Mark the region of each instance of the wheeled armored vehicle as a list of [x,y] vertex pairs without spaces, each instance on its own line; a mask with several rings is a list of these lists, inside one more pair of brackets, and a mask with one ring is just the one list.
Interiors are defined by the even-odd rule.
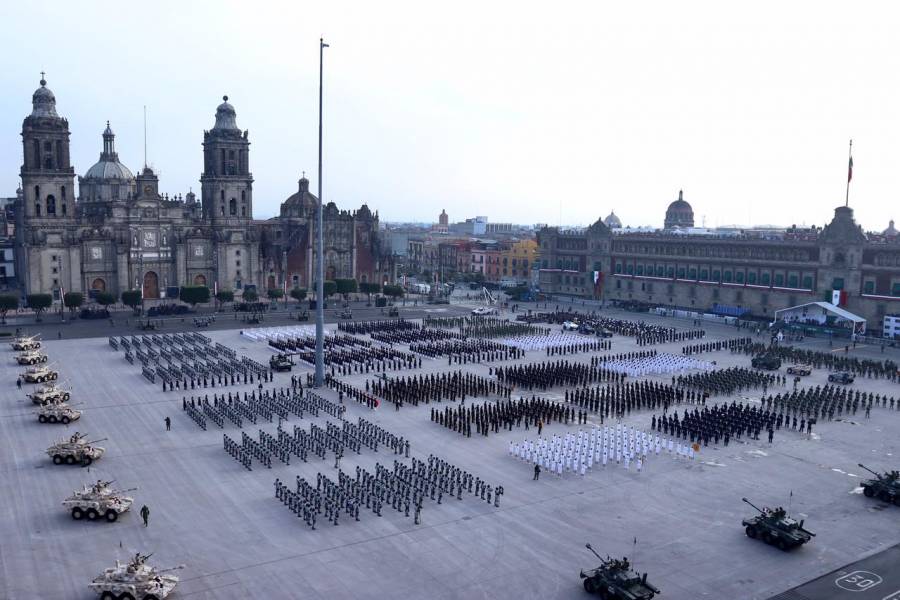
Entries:
[[791,375],[806,376],[810,375],[812,372],[812,367],[808,365],[791,365],[786,370],[787,374]]
[[885,502],[892,503],[897,506],[900,506],[900,471],[895,470],[881,474],[876,472],[861,464],[857,465],[876,476],[875,479],[869,479],[862,483],[863,492],[865,496],[870,498],[875,497]]
[[773,354],[768,353],[751,358],[751,366],[756,369],[769,370],[778,370],[781,366],[782,362],[780,358]]
[[22,375],[24,381],[28,383],[41,383],[58,379],[58,373],[46,366],[29,367]]
[[126,493],[134,490],[113,490],[111,481],[98,480],[95,484],[89,486],[85,485],[81,490],[76,490],[62,502],[62,505],[70,510],[72,518],[76,520],[86,519],[92,521],[103,519],[108,522],[115,522],[119,516],[130,509],[134,501],[132,497],[126,495]]
[[40,363],[46,363],[48,360],[48,356],[36,350],[30,350],[19,354],[16,356],[16,360],[19,365],[34,365]]
[[742,521],[747,536],[753,539],[761,539],[768,544],[773,545],[784,551],[790,550],[809,542],[815,534],[805,529],[803,520],[798,522],[788,516],[784,509],[780,507],[773,509],[759,509],[744,497],[742,500],[757,510],[760,514]]
[[71,422],[79,419],[82,412],[73,408],[65,402],[61,401],[53,401],[42,404],[38,409],[38,422],[54,424],[59,423],[67,425]]
[[583,580],[583,586],[586,592],[597,595],[605,600],[649,600],[660,593],[659,589],[647,582],[647,573],[641,575],[632,570],[627,557],[620,560],[608,558],[604,559],[592,548],[590,544],[585,546],[601,561],[601,565],[593,569],[580,571],[580,576]]
[[147,564],[147,560],[152,555],[142,555],[138,553],[125,564],[121,564],[118,559],[114,568],[108,568],[91,582],[90,587],[99,594],[100,600],[161,600],[168,597],[172,593],[179,581],[178,577],[170,572],[182,568],[182,566],[161,570]]
[[41,405],[49,402],[62,401],[64,402],[70,400],[70,394],[69,392],[58,387],[54,384],[47,385],[44,385],[27,396],[36,404]]
[[102,457],[105,452],[105,448],[93,445],[104,440],[87,441],[87,436],[76,431],[71,437],[59,441],[51,445],[46,451],[56,465],[65,464],[71,465],[76,464],[80,464],[83,466],[88,466],[94,461]]
[[836,383],[847,384],[853,383],[855,379],[854,375],[848,372],[834,372],[828,374],[828,381]]
[[21,336],[10,342],[12,349],[16,351],[27,351],[40,349],[41,343],[35,336],[29,337]]
[[280,372],[291,371],[292,366],[295,364],[287,355],[281,354],[270,356],[269,364],[271,369]]

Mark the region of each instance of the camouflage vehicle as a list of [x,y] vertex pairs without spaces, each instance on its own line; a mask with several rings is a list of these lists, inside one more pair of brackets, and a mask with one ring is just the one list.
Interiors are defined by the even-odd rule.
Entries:
[[787,374],[791,375],[806,376],[810,375],[812,371],[812,367],[808,365],[791,365],[786,370]]
[[802,545],[810,541],[815,534],[805,529],[803,520],[798,522],[788,516],[783,508],[761,510],[744,497],[742,500],[761,513],[742,521],[747,536],[753,539],[759,538],[768,544],[777,546],[781,550],[786,551]]
[[857,465],[876,476],[876,478],[868,480],[862,483],[863,491],[864,495],[869,498],[876,497],[885,502],[889,502],[900,507],[900,471],[895,470],[881,474],[873,471],[861,464]]
[[94,484],[90,486],[85,485],[81,490],[77,490],[62,502],[63,506],[70,509],[72,518],[78,520],[85,518],[90,521],[94,521],[103,517],[107,522],[115,522],[119,516],[130,509],[134,501],[132,497],[124,495],[135,489],[125,490],[115,490],[111,487],[113,482],[99,480]]
[[106,569],[102,574],[95,578],[90,585],[93,591],[99,594],[100,600],[161,600],[168,597],[172,593],[179,581],[178,577],[169,572],[183,568],[182,566],[161,570],[146,564],[146,560],[152,555],[137,554],[125,564],[121,564],[117,559],[115,567]]
[[50,384],[41,387],[27,396],[36,404],[41,405],[49,402],[60,401],[64,402],[70,400],[70,394],[69,392],[58,387],[54,384]]
[[16,355],[16,360],[19,365],[32,365],[40,363],[46,363],[48,360],[48,356],[36,350],[30,350]]
[[52,370],[47,366],[38,366],[27,369],[22,376],[24,381],[28,383],[41,383],[58,379],[58,373]]
[[290,358],[290,357],[284,354],[270,356],[269,364],[271,369],[280,372],[291,371],[292,366],[295,364]]
[[31,337],[19,336],[10,343],[13,350],[18,351],[27,351],[40,349],[41,345],[40,341],[36,339],[36,335]]
[[751,366],[756,369],[771,370],[778,370],[781,366],[781,359],[776,355],[768,353],[752,357]]
[[50,446],[46,451],[56,465],[65,464],[71,465],[76,464],[80,464],[83,466],[89,466],[93,461],[102,457],[105,452],[105,448],[92,445],[102,440],[98,440],[90,442],[86,441],[87,436],[76,431],[70,438],[58,441]]
[[66,425],[73,421],[78,420],[82,412],[73,408],[63,401],[62,400],[52,401],[42,404],[38,410],[38,423],[48,423],[52,424],[59,423]]
[[620,559],[604,559],[594,551],[590,544],[586,544],[586,548],[590,550],[601,562],[600,566],[580,573],[585,591],[591,594],[596,594],[605,600],[648,600],[660,593],[659,589],[647,582],[647,573],[641,575],[630,569],[630,564],[627,558]]

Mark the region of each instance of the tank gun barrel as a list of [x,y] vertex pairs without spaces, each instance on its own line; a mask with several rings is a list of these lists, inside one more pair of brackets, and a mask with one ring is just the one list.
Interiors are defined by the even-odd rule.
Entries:
[[871,473],[877,477],[878,479],[882,479],[882,475],[870,469],[864,465],[858,462],[858,466]]
[[741,499],[743,500],[742,501],[748,504],[754,508],[759,512],[762,514],[765,514],[765,511],[764,511],[752,503],[745,497]]
[[88,444],[93,444],[101,442],[106,441],[109,439],[107,438],[102,438],[100,439],[94,440],[92,441],[86,443]]
[[604,564],[607,564],[608,561],[604,559],[592,548],[591,544],[588,543],[584,546],[588,549]]

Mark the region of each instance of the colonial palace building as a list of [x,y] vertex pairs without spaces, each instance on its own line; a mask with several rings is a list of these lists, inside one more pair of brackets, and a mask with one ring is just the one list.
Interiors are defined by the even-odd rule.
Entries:
[[[314,228],[317,198],[309,193],[309,181],[301,177],[298,191],[281,204],[280,215],[266,221],[253,220],[254,181],[250,168],[250,144],[248,132],[237,127],[235,110],[226,97],[216,110],[214,127],[203,133],[203,171],[200,176],[200,198],[190,192],[173,197],[160,193],[158,176],[146,164],[135,176],[119,159],[111,126],[106,124],[99,161],[80,176],[76,193],[76,171],[70,160],[69,122],[57,113],[55,97],[42,79],[32,98],[32,110],[22,125],[23,158],[16,204],[16,264],[25,293],[72,291],[107,291],[117,295],[127,289],[141,289],[145,299],[163,298],[181,285],[202,285],[240,292],[248,286],[271,288],[313,286]],[[364,206],[350,213],[328,203],[323,214],[326,277],[375,282],[393,281],[392,261],[381,245],[378,216]]]
[[867,234],[855,223],[851,207],[836,207],[833,220],[822,228],[791,229],[779,232],[692,232],[693,214],[689,204],[680,197],[668,209],[663,231],[624,233],[599,220],[585,230],[569,231],[544,227],[538,234],[540,257],[539,284],[542,292],[621,301],[630,300],[683,309],[772,318],[775,310],[813,301],[832,300],[834,291],[841,291],[840,302],[843,307],[867,319],[871,327],[879,327],[884,315],[900,311],[900,238],[892,224],[883,234]]

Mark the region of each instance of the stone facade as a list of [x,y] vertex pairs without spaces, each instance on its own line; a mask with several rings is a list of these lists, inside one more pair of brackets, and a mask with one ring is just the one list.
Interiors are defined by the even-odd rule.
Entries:
[[[249,286],[281,287],[284,283],[309,286],[312,269],[312,220],[317,202],[301,179],[302,207],[286,202],[279,217],[266,221],[253,221],[253,178],[249,166],[249,133],[237,127],[235,110],[226,98],[217,108],[214,127],[203,134],[204,168],[200,178],[200,200],[191,192],[171,198],[160,193],[157,175],[146,165],[136,176],[117,159],[114,133],[107,122],[100,160],[80,177],[77,201],[75,194],[75,170],[69,159],[69,123],[56,112],[56,98],[43,81],[32,97],[33,110],[22,126],[24,160],[21,170],[22,190],[16,208],[17,264],[25,293],[104,290],[119,295],[123,290],[142,289],[145,299],[166,298],[166,289],[184,285],[202,285],[239,291]],[[370,282],[391,274],[378,237],[378,218],[364,207],[352,215],[328,203],[325,210],[326,273],[338,277],[359,277]]]
[[542,292],[611,300],[634,300],[658,305],[704,311],[712,310],[714,305],[749,311],[752,315],[771,319],[776,310],[814,300],[830,300],[835,289],[844,292],[841,306],[867,319],[870,328],[877,328],[884,315],[900,311],[900,240],[896,237],[867,234],[854,222],[852,209],[844,206],[836,208],[833,220],[823,228],[800,231],[792,230],[771,237],[670,234],[666,231],[651,233],[614,233],[601,219],[583,231],[568,232],[546,227],[538,233],[540,269],[539,284]]

